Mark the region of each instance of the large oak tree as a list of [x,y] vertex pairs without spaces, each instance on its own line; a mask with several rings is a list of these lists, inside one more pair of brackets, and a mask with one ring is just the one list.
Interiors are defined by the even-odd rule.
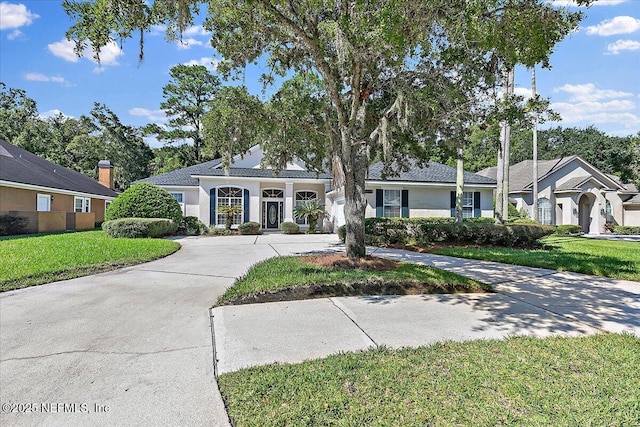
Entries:
[[[167,24],[170,36],[175,36],[192,24],[201,6],[207,5],[206,28],[212,32],[211,44],[226,58],[218,69],[231,71],[265,58],[271,75],[263,76],[267,82],[276,74],[312,72],[320,77],[326,105],[326,134],[324,155],[331,163],[334,175],[344,186],[347,254],[354,260],[364,256],[365,175],[369,161],[380,153],[387,165],[392,165],[394,158],[416,157],[423,160],[433,143],[455,133],[457,127],[443,102],[450,90],[458,85],[468,88],[486,86],[488,75],[495,75],[496,60],[510,67],[521,62],[526,65],[545,61],[554,45],[577,24],[579,14],[557,9],[540,0],[383,0],[361,1],[287,0],[213,0],[206,2],[202,0],[98,0],[90,3],[67,0],[63,5],[75,22],[66,35],[76,40],[79,53],[89,44],[97,51],[113,39],[132,37],[137,29],[141,36],[155,24]],[[457,109],[471,111],[474,107],[466,101],[476,98],[469,95]],[[292,141],[290,151],[304,150],[304,145]]]

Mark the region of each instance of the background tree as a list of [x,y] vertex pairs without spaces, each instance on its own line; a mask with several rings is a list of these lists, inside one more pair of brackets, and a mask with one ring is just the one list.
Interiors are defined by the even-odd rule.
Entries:
[[155,134],[159,140],[171,143],[192,141],[194,159],[189,164],[198,163],[218,156],[217,151],[203,157],[202,149],[204,144],[203,129],[203,121],[205,116],[210,109],[210,104],[215,98],[217,93],[220,89],[220,82],[217,76],[211,74],[205,66],[199,65],[189,65],[179,64],[170,69],[170,82],[162,88],[164,101],[159,105],[169,119],[166,126],[161,126],[154,124],[147,127],[146,133]]
[[24,90],[7,87],[5,83],[0,82],[0,137],[8,142],[13,143],[22,131],[30,125],[30,123],[38,118],[38,113],[36,103],[33,99],[29,98]]
[[234,155],[244,153],[258,142],[259,129],[265,124],[264,110],[262,102],[254,96],[250,95],[244,86],[236,87],[227,86],[219,90],[214,100],[210,101],[210,109],[203,118],[204,151],[210,155],[218,157],[218,153],[222,156],[223,166],[227,171]]
[[[434,76],[456,79],[456,64],[476,64],[479,71],[493,63],[490,52],[497,51],[511,64],[521,63],[521,55],[530,59],[547,56],[553,45],[575,26],[580,15],[554,9],[546,3],[533,0],[482,0],[471,2],[460,0],[437,0],[426,2],[406,0],[324,3],[308,0],[277,1],[261,0],[245,3],[228,0],[208,1],[205,27],[212,31],[212,46],[226,58],[219,70],[228,71],[265,58],[270,72],[285,76],[288,72],[314,71],[321,77],[328,104],[326,154],[331,161],[334,174],[344,185],[347,253],[354,260],[364,256],[365,173],[370,159],[380,152],[387,165],[413,156],[425,161],[425,155],[449,123],[436,102],[438,92],[431,91]],[[103,1],[94,3],[67,1],[63,4],[75,23],[67,33],[67,37],[88,41],[96,51],[114,38],[129,38],[134,29],[147,30],[154,23],[167,22],[180,32],[193,23],[194,14],[204,2],[197,0],[179,0],[176,8],[166,8],[166,1],[156,1],[151,4],[135,1],[127,2],[128,7],[108,8],[106,19]],[[293,144],[288,152],[307,151],[299,145]],[[485,73],[464,78],[481,81]]]

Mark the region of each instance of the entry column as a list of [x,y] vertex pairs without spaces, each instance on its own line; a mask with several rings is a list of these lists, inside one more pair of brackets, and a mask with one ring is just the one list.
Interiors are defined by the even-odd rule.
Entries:
[[293,186],[294,186],[293,182],[286,182],[285,185],[284,211],[284,222],[294,222],[293,215],[293,209],[294,197]]

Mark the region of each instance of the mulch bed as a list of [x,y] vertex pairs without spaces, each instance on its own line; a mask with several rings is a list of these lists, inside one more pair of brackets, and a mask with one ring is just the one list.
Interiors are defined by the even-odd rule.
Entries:
[[368,256],[360,259],[358,263],[355,263],[343,253],[326,254],[303,256],[300,258],[302,262],[316,266],[344,270],[358,269],[368,271],[387,271],[399,268],[401,264],[399,262],[378,257]]

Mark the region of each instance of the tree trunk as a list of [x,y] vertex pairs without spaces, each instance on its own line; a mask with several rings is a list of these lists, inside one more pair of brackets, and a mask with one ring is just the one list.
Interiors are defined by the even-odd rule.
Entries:
[[[504,154],[504,168],[503,191],[503,195],[502,218],[504,222],[508,221],[509,195],[509,184],[510,152],[511,124],[507,121],[505,125]],[[507,96],[511,96],[514,91],[514,69],[510,68],[507,73],[506,90]]]
[[[352,146],[350,156],[344,158],[345,200],[345,226],[346,236],[345,241],[347,256],[355,262],[366,255],[364,222],[366,205],[367,205],[365,191],[365,178],[368,165],[364,142]],[[348,138],[348,136],[343,136],[343,138]]]
[[463,207],[464,185],[464,162],[463,158],[464,152],[462,147],[457,147],[457,162],[456,185],[456,195],[455,218],[455,222],[459,223],[463,222]]
[[[533,219],[537,222],[539,222],[538,202],[538,148],[537,133],[538,117],[537,113],[534,113],[533,134],[533,139],[532,143],[533,147],[533,161],[532,184],[532,201]],[[532,70],[532,94],[534,101],[537,97],[536,80],[536,75],[535,64]]]

